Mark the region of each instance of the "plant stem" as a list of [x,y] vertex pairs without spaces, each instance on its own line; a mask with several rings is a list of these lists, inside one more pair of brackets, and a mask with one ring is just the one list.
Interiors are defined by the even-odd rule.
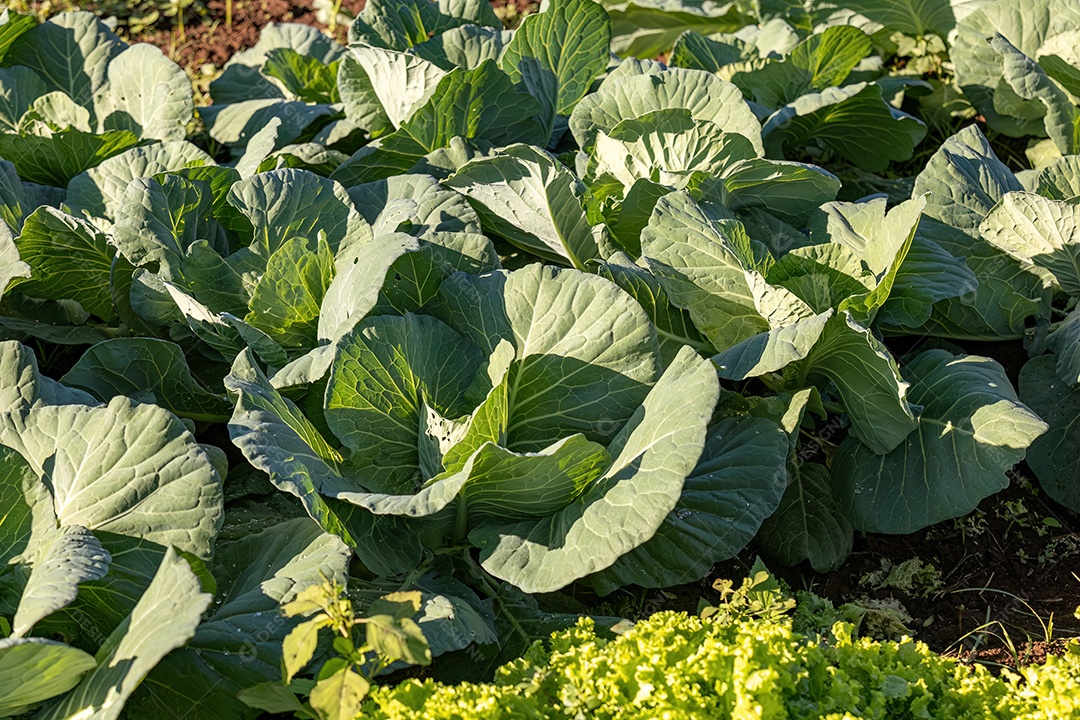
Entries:
[[506,609],[504,601],[497,588],[493,586],[483,569],[476,564],[472,557],[466,554],[465,559],[470,572],[480,585],[480,589],[486,594],[493,599],[499,611],[506,619],[516,633],[520,635],[528,645],[534,639],[520,624],[512,613]]
[[430,558],[420,563],[405,579],[399,588],[400,591],[408,590],[412,584],[428,570],[430,566]]
[[232,20],[233,0],[225,0],[225,22],[227,27],[232,28]]
[[176,18],[178,31],[178,35],[180,42],[186,42],[186,33],[183,16],[184,9],[183,0],[175,0],[176,12]]
[[456,514],[454,530],[454,536],[455,540],[463,540],[467,534],[467,504],[464,498],[459,495],[456,501]]
[[336,33],[337,25],[337,19],[341,9],[342,0],[334,0],[331,10],[331,14],[328,23],[328,28],[331,34]]

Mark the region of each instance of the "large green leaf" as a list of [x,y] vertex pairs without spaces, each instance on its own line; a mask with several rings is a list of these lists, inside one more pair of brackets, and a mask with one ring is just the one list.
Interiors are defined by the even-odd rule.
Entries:
[[520,144],[505,148],[496,156],[472,160],[442,183],[469,198],[485,226],[527,251],[544,259],[569,263],[579,269],[585,269],[586,262],[600,258],[597,243],[583,207],[584,185],[554,157],[539,148]]
[[285,241],[269,258],[266,269],[252,293],[249,315],[244,319],[251,325],[263,331],[285,349],[307,348],[316,345],[320,306],[334,276],[334,259],[328,243],[322,238],[316,243],[302,237],[294,237]]
[[1024,263],[1030,263],[1051,272],[1063,291],[1070,296],[1080,297],[1080,205],[1049,199],[1029,192],[1011,192],[1004,195],[987,216],[980,226],[980,233],[988,243]]
[[85,390],[104,402],[122,394],[139,401],[158,404],[178,415],[200,421],[224,422],[228,419],[230,406],[222,395],[210,392],[193,377],[183,350],[174,343],[154,338],[119,338],[93,345],[61,379],[65,385]]
[[415,494],[396,495],[336,490],[329,482],[324,486],[330,494],[366,508],[375,514],[420,517],[432,516],[454,504],[455,535],[462,539],[470,527],[487,520],[498,522],[528,518],[542,518],[558,511],[575,499],[609,467],[612,459],[603,446],[588,440],[579,434],[567,437],[538,452],[517,453],[496,445],[501,436],[484,441],[480,436],[490,429],[480,417],[484,409],[479,409],[468,426],[469,431],[481,428],[475,437],[432,437],[441,444],[457,443],[448,449],[468,458],[462,463],[454,462],[451,451],[442,459],[448,469],[435,475]]
[[0,413],[16,413],[30,406],[43,405],[79,404],[91,405],[96,404],[92,396],[80,390],[69,388],[39,373],[37,359],[32,349],[15,342],[2,342],[0,346],[0,389]]
[[668,587],[698,580],[706,575],[715,563],[731,558],[746,546],[757,533],[762,522],[776,510],[787,482],[785,465],[788,447],[788,438],[779,426],[765,418],[725,418],[710,427],[703,451],[696,467],[686,479],[680,499],[652,538],[620,558],[609,568],[586,579],[602,592],[609,592],[624,585],[633,584],[649,587]]
[[[38,374],[35,365],[24,355],[1,368],[5,383],[22,390],[10,411],[0,416],[0,441],[18,451],[47,485],[58,523],[145,539],[164,545],[171,545],[201,557],[208,557],[222,518],[221,481],[209,458],[180,420],[164,409],[151,405],[141,405],[119,396],[106,405],[78,404],[89,401],[87,394],[66,388],[59,405],[41,403],[63,386],[45,381],[26,382]],[[2,344],[8,353],[20,347],[15,343]]]
[[724,350],[767,329],[768,325],[756,308],[746,271],[753,268],[754,261],[748,245],[740,244],[739,228],[728,221],[715,222],[686,192],[677,192],[663,197],[658,201],[648,224],[641,234],[643,260],[660,282],[675,305],[688,311],[698,329],[716,350]]
[[22,280],[30,277],[31,270],[29,265],[21,261],[15,239],[6,221],[0,220],[0,297],[4,294],[8,288],[12,287]]
[[198,147],[185,141],[171,141],[132,148],[110,158],[95,167],[76,176],[68,184],[66,202],[70,212],[77,215],[86,214],[113,222],[123,206],[123,195],[132,180],[193,166],[212,165],[214,160]]
[[148,266],[155,268],[166,280],[182,282],[185,258],[189,249],[197,240],[213,238],[212,211],[213,198],[208,184],[190,181],[178,175],[166,174],[159,179],[141,178],[130,183],[123,196],[124,213],[119,217],[113,229],[114,244],[127,260],[137,267]]
[[610,567],[618,558],[654,537],[681,497],[685,478],[690,474],[704,447],[706,428],[718,395],[718,382],[709,362],[698,357],[692,349],[684,348],[650,392],[641,408],[616,436],[609,449],[615,459],[609,470],[577,499],[557,513],[538,520],[482,526],[470,531],[469,539],[481,549],[481,563],[487,571],[527,592],[555,591],[584,576]]
[[77,685],[84,674],[97,666],[94,657],[83,651],[56,641],[39,638],[6,638],[0,641],[0,714],[15,715],[30,710],[45,700],[62,695]]
[[1080,94],[1080,55],[1077,50],[1077,40],[1080,30],[1071,29],[1052,35],[1039,49],[1035,57],[1040,67],[1064,89],[1074,97]]
[[[593,79],[602,73],[607,66],[611,41],[610,21],[603,8],[591,0],[553,0],[540,12],[526,17],[507,46],[500,60],[500,65],[516,83],[538,66],[540,72],[553,76],[557,87],[555,110],[559,115],[568,116],[589,90]],[[524,62],[525,58],[535,59],[535,64]]]
[[108,720],[119,718],[126,701],[156,664],[172,650],[183,645],[194,635],[202,613],[211,604],[212,596],[201,591],[200,582],[186,561],[168,548],[152,581],[126,621],[111,634],[99,652],[98,666],[82,678],[78,685],[59,702],[46,708],[41,715],[42,720],[62,720],[76,716],[92,717]]
[[167,655],[154,669],[129,703],[129,713],[142,718],[169,718],[181,706],[192,720],[228,720],[255,715],[235,698],[238,690],[280,678],[282,640],[301,618],[284,618],[280,608],[306,587],[328,579],[344,586],[350,551],[339,538],[325,533],[308,518],[297,518],[218,546],[212,571],[217,582],[218,600],[185,646]]
[[811,462],[797,462],[791,470],[790,482],[775,513],[763,522],[758,539],[767,553],[786,565],[794,566],[806,559],[816,572],[828,572],[836,569],[850,555],[854,538],[853,529],[831,487],[829,470],[822,465]]
[[78,592],[78,585],[88,581],[99,580],[107,574],[111,556],[88,529],[77,526],[65,526],[60,529],[56,536],[35,560],[12,623],[13,636],[23,636],[39,621],[74,601]]
[[342,457],[293,403],[279,394],[256,365],[250,350],[239,354],[225,385],[237,395],[236,406],[229,428],[232,440],[253,466],[269,474],[271,482],[279,489],[297,497],[311,516],[327,531],[341,537],[375,574],[391,576],[411,570],[420,561],[421,549],[419,537],[395,518],[377,518],[368,511],[357,506],[320,495],[319,490],[325,481],[338,479]]
[[364,45],[354,45],[349,50],[342,62],[338,75],[346,116],[373,134],[383,130],[392,131],[400,127],[432,96],[446,72],[438,66],[415,55]]
[[965,261],[948,253],[937,243],[923,236],[916,230],[907,254],[897,272],[888,299],[875,316],[875,322],[880,325],[916,328],[929,321],[936,302],[973,293],[978,288],[978,280]]
[[95,97],[95,112],[102,130],[128,130],[141,139],[167,140],[183,140],[186,136],[186,126],[193,116],[194,104],[190,81],[183,69],[152,45],[141,43],[124,49],[108,64],[106,85]]
[[63,187],[76,176],[137,144],[138,138],[127,130],[118,130],[94,134],[71,128],[42,135],[27,134],[23,135],[7,134],[0,135],[0,155],[13,162],[24,180],[46,185]]
[[819,339],[807,357],[797,368],[802,377],[823,376],[835,384],[851,422],[851,433],[876,453],[888,453],[904,441],[919,424],[907,399],[908,384],[901,379],[897,363],[888,350],[869,330],[852,319],[848,310],[829,318]]
[[1048,497],[1075,511],[1080,510],[1080,391],[1075,384],[1065,383],[1056,371],[1054,355],[1044,355],[1028,362],[1020,372],[1019,385],[1021,399],[1049,425],[1048,432],[1032,441],[1026,460]]
[[[815,312],[823,312],[831,308],[844,308],[854,297],[866,297],[874,286],[875,278],[864,266],[854,252],[839,243],[825,243],[793,248],[769,269],[766,277],[770,284],[787,289],[799,298]],[[865,323],[867,319],[861,314],[856,318]]]
[[917,197],[894,207],[887,211],[885,198],[877,198],[861,203],[836,202],[824,204],[810,221],[810,236],[812,241],[837,243],[851,250],[878,280],[897,265],[903,261],[906,248],[914,234],[922,211],[925,206],[925,199]]
[[915,146],[926,136],[927,128],[922,121],[893,109],[883,100],[881,88],[876,84],[857,83],[840,88],[828,88],[820,92],[805,94],[773,113],[762,126],[762,135],[768,156],[780,159],[795,149],[811,144],[818,144],[858,167],[871,172],[883,171],[893,162],[911,159]]
[[683,345],[689,345],[701,352],[708,354],[713,350],[708,342],[695,327],[689,313],[672,303],[662,285],[652,273],[637,265],[624,253],[617,253],[598,267],[598,274],[612,281],[635,299],[647,313],[654,324],[660,345],[662,361],[665,366],[673,360]]
[[75,300],[86,310],[105,320],[112,320],[115,316],[110,288],[112,264],[115,248],[109,244],[107,237],[88,222],[43,205],[28,217],[16,242],[21,260],[31,267],[31,277],[20,285],[22,291],[32,296],[52,300]]
[[323,232],[331,250],[336,253],[354,243],[361,244],[371,239],[371,229],[353,205],[345,189],[339,183],[304,170],[282,169],[259,174],[235,183],[229,192],[229,202],[249,219],[255,230],[252,250],[267,260],[287,241],[297,236],[315,240]]
[[926,168],[916,179],[913,194],[929,193],[919,233],[933,241],[953,256],[963,258],[980,283],[974,293],[937,303],[927,328],[939,334],[962,338],[995,339],[1022,336],[1027,317],[1049,317],[1050,290],[1048,280],[1024,268],[1016,261],[984,241],[977,231],[981,223],[1006,193],[1024,190],[1015,176],[994,154],[987,140],[974,125],[949,138],[929,161]]
[[25,459],[17,451],[0,445],[0,496],[4,500],[5,514],[0,520],[0,560],[6,567],[16,563],[32,564],[36,557],[47,551],[49,544],[56,536],[56,515],[48,500],[48,491]]
[[979,225],[992,208],[1007,192],[1024,190],[1022,186],[1008,167],[997,158],[988,142],[976,126],[964,129],[949,138],[933,156],[917,179],[913,195],[928,193],[925,214],[932,219],[969,233],[975,233]]
[[20,124],[20,131],[48,135],[47,131],[66,128],[80,130],[88,133],[92,131],[90,111],[76,103],[67,95],[60,91],[53,91],[36,98]]
[[378,316],[363,321],[339,341],[326,392],[325,415],[328,426],[351,452],[342,469],[358,489],[397,493],[413,493],[423,480],[418,452],[418,437],[425,405],[436,409],[443,417],[456,418],[473,410],[464,404],[463,393],[471,383],[482,362],[481,352],[475,345],[438,320],[425,316],[407,315],[403,317]]
[[377,303],[389,270],[403,256],[420,250],[419,243],[400,232],[381,236],[359,248],[356,257],[346,260],[327,289],[318,319],[317,335],[320,341],[336,341],[371,312]]
[[905,377],[911,382],[909,401],[924,406],[915,431],[895,449],[881,456],[851,436],[843,442],[833,461],[833,483],[854,528],[871,532],[908,533],[946,519],[962,516],[973,510],[982,499],[1008,486],[1007,470],[1024,458],[1026,449],[1047,430],[1047,425],[1018,400],[1001,366],[987,358],[963,355],[955,356],[944,350],[926,350],[905,366]]
[[713,123],[706,121],[696,121],[686,108],[673,108],[653,112],[619,122],[610,132],[599,131],[595,147],[596,175],[610,174],[628,189],[639,179],[653,179],[667,186],[684,187],[691,178],[691,173],[698,172],[720,175],[737,162],[756,157],[756,152],[749,139],[737,133],[726,133]]
[[221,489],[219,477],[206,455],[176,417],[156,406],[134,404],[128,398],[117,397],[106,406],[90,407],[78,405],[36,407],[19,417],[4,418],[0,430],[4,442],[18,449],[39,473],[47,477],[54,496],[59,522],[149,539],[164,545],[170,544],[203,557],[210,554],[210,542],[221,522]]
[[0,523],[0,561],[7,565],[25,560],[32,560],[39,550],[41,535],[47,535],[56,519],[47,504],[39,504],[36,500],[44,498],[45,494],[37,476],[24,458],[10,448],[0,447],[0,496],[3,500],[6,511]]
[[[254,292],[267,264],[264,258],[245,247],[223,258],[206,240],[198,240],[189,247],[182,266],[182,280],[186,283],[188,291],[195,294],[211,311],[241,316],[247,312]],[[154,283],[136,271],[135,280],[137,285]],[[164,280],[164,272],[154,277]],[[171,323],[167,318],[163,324]],[[133,301],[135,291],[131,292]]]
[[591,149],[599,132],[610,133],[620,122],[660,110],[676,108],[687,108],[695,120],[711,122],[724,132],[741,134],[751,142],[759,155],[763,154],[760,125],[737,87],[703,71],[676,68],[663,71],[643,68],[640,72],[627,71],[617,77],[609,76],[596,92],[588,95],[578,104],[571,116],[569,124],[574,137],[582,148]]
[[580,432],[592,441],[608,443],[639,406],[659,372],[657,338],[643,308],[614,284],[593,275],[541,265],[532,265],[510,273],[492,273],[484,276],[454,275],[443,284],[435,311],[448,324],[474,341],[489,357],[501,343],[509,342],[514,352],[510,373],[508,448],[517,451],[538,451],[569,435]]
[[49,89],[64,92],[82,107],[91,108],[95,97],[107,83],[107,70],[110,63],[125,47],[124,43],[91,12],[80,11],[55,14],[52,18],[20,36],[11,47],[4,59],[6,65],[24,65],[37,72]]
[[378,144],[363,148],[334,172],[333,177],[350,186],[403,173],[429,153],[448,146],[453,137],[483,140],[499,146],[526,141],[543,134],[535,118],[541,111],[539,103],[519,88],[494,62],[489,60],[470,70],[456,69],[442,78],[433,94],[398,130],[380,139]]
[[[479,218],[464,196],[443,187],[430,175],[410,174],[351,188],[350,196],[372,224],[377,234],[392,231],[406,233],[419,239],[414,251],[393,261],[392,272],[379,297],[378,312],[387,313],[417,312],[436,295],[443,280],[459,270],[476,274],[500,267],[497,254],[490,241],[480,233],[481,225]],[[339,256],[337,265],[348,264],[348,259]],[[367,259],[365,254],[365,266],[374,265]],[[366,276],[370,271],[361,270]]]

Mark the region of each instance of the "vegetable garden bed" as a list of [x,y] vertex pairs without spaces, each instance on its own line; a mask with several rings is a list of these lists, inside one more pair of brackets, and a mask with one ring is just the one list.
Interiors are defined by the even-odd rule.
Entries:
[[0,14],[0,717],[227,720],[260,717],[768,717],[1076,717],[1080,706],[1080,143],[1080,4],[1072,0],[953,2],[749,2],[552,0],[543,6],[473,0],[156,3],[93,3],[91,12],[30,2]]

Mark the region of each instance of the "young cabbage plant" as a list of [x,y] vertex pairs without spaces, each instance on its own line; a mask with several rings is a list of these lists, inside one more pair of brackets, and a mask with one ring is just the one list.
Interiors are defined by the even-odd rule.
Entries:
[[1049,136],[1057,153],[1065,155],[1080,151],[1074,129],[1078,115],[1077,98],[1080,94],[1080,59],[1077,55],[1077,29],[1080,25],[1080,4],[1074,0],[1035,0],[1021,12],[1005,0],[994,0],[980,6],[960,21],[951,54],[956,70],[956,79],[965,95],[994,130],[1012,137]]
[[[857,203],[829,202],[810,214],[804,239],[777,256],[747,234],[745,226],[729,210],[682,190],[661,196],[641,234],[641,258],[636,264],[616,257],[603,271],[640,298],[669,339],[685,337],[718,351],[712,358],[722,378],[740,383],[756,377],[770,394],[724,403],[732,415],[768,417],[790,433],[789,485],[775,520],[767,521],[761,540],[787,563],[809,558],[816,568],[836,567],[850,549],[852,528],[883,532],[906,532],[971,511],[981,499],[1003,487],[1006,471],[1046,426],[1017,400],[999,365],[983,358],[924,353],[903,369],[873,329],[881,317],[906,317],[957,290],[947,272],[923,277],[902,271],[916,240],[920,219],[934,198],[919,196],[887,211],[884,199]],[[838,417],[828,439],[846,427],[847,440],[801,447],[800,437],[814,428],[813,415]],[[946,378],[957,396],[943,406],[928,385]],[[944,478],[931,468],[948,457],[963,470],[958,478]],[[999,414],[1009,418],[1014,434],[999,435],[989,431]],[[968,439],[968,444],[940,440],[942,425]],[[919,253],[947,254],[926,242]],[[989,391],[980,388],[978,377],[992,377]],[[896,479],[922,477],[917,484]]]
[[[0,373],[5,391],[0,412],[0,492],[6,510],[0,520],[0,615],[10,619],[7,638],[0,641],[0,713],[19,714],[51,700],[41,717],[64,718],[93,710],[102,717],[116,718],[137,686],[164,656],[191,639],[212,596],[202,590],[199,574],[204,573],[223,516],[219,453],[199,445],[181,422],[164,409],[119,398],[103,406],[81,391],[68,388],[39,374],[33,353],[16,342],[0,343]],[[70,643],[45,638],[63,635]]]
[[236,157],[240,157],[262,130],[273,122],[277,128],[263,158],[275,151],[286,167],[304,167],[319,154],[334,167],[347,156],[332,148],[341,147],[351,150],[358,128],[344,121],[337,76],[345,48],[313,27],[294,23],[270,23],[261,30],[258,42],[250,48],[234,54],[225,65],[220,76],[210,83],[209,91],[215,103],[198,111],[212,139],[230,148]]
[[1034,191],[1011,191],[1002,196],[980,226],[980,232],[985,241],[1028,269],[1050,275],[1062,303],[1052,308],[1053,315],[1036,327],[1036,342],[1041,343],[1045,337],[1045,349],[1051,353],[1035,357],[1026,364],[1020,375],[1020,395],[1050,426],[1049,431],[1032,445],[1029,465],[1050,497],[1071,509],[1080,508],[1080,420],[1077,415],[1080,399],[1080,314],[1076,307],[1080,299],[1080,206],[1076,202],[1080,185],[1080,156],[1070,155],[1043,169],[1037,176]]
[[0,74],[0,94],[7,98],[0,105],[0,156],[14,163],[24,181],[62,188],[78,174],[143,141],[182,141],[194,112],[194,100],[186,73],[152,44],[127,45],[91,12],[64,12],[18,35],[6,49]]
[[[712,39],[691,33],[681,38],[672,51],[672,65],[713,73],[737,86],[763,124],[762,135],[766,152],[778,160],[795,152],[817,157],[827,153],[867,171],[882,171],[892,162],[911,158],[915,147],[925,137],[927,129],[923,122],[891,106],[889,101],[909,85],[929,89],[924,82],[894,78],[881,78],[880,62],[864,64],[873,49],[872,41],[865,31],[850,25],[833,25],[810,34],[793,46],[787,36],[798,41],[801,35],[779,19],[777,26],[760,32],[757,44],[735,37]],[[761,48],[762,38],[771,44]]]
[[[278,487],[298,496],[327,529],[339,529],[371,569],[408,570],[386,554],[407,552],[415,564],[423,546],[476,548],[485,571],[528,592],[555,590],[587,576],[606,591],[626,583],[669,584],[673,573],[699,578],[718,555],[727,557],[747,542],[779,500],[787,441],[778,427],[765,420],[746,433],[743,444],[731,443],[738,426],[708,432],[719,386],[713,365],[686,347],[662,368],[655,330],[640,305],[610,282],[582,272],[534,265],[512,272],[453,276],[442,284],[426,315],[377,316],[364,319],[334,344],[332,363],[320,406],[309,402],[307,414],[277,392],[247,352],[238,357],[227,383],[237,402],[230,429],[234,442]],[[702,557],[700,537],[712,537],[712,549]],[[373,530],[387,540],[372,541]]]

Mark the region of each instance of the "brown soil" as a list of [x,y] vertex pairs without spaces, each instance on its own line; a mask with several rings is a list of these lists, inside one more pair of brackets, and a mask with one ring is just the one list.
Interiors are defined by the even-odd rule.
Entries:
[[[806,566],[793,568],[769,567],[795,590],[807,589],[838,604],[868,600],[898,600],[912,619],[906,624],[911,635],[943,654],[992,665],[1016,666],[1044,660],[1047,653],[1059,652],[1066,638],[1080,636],[1080,622],[1073,616],[1080,603],[1080,516],[1047,499],[1023,474],[1013,473],[1010,487],[985,501],[968,517],[942,523],[910,535],[857,534],[853,553],[837,571],[819,575]],[[739,580],[747,574],[756,556],[752,550],[716,567],[709,582],[685,586],[658,596],[664,609],[695,610],[698,597],[714,600],[711,579],[724,577]],[[936,569],[940,585],[925,592],[878,586],[871,575],[914,558]]]
[[[879,568],[884,557],[896,563],[915,557],[933,564],[941,574],[942,586],[923,599],[896,592],[920,627],[915,634],[940,652],[1008,664],[1035,660],[1046,651],[1047,640],[1080,635],[1080,624],[1073,615],[1080,601],[1080,517],[1041,495],[1019,475],[1013,475],[1013,483],[1006,491],[984,502],[976,512],[964,519],[943,523],[910,536],[867,536],[847,564],[823,583],[821,594],[840,597],[855,590],[860,577]],[[1052,617],[1054,630],[1048,638],[1046,624]],[[877,595],[888,594],[891,589],[874,591]],[[1016,655],[1007,646],[1012,642]]]
[[491,5],[497,9],[509,6],[514,6],[517,13],[522,14],[538,9],[538,2],[535,0],[491,0]]
[[[1048,499],[1022,475],[1013,473],[1010,487],[985,501],[968,517],[941,523],[914,534],[901,536],[857,534],[853,553],[836,572],[817,574],[805,564],[790,569],[766,561],[772,571],[794,591],[807,589],[835,603],[898,602],[910,617],[905,632],[943,654],[993,666],[1016,666],[1043,661],[1048,653],[1060,652],[1067,638],[1080,637],[1080,623],[1073,614],[1080,604],[1080,517]],[[735,558],[716,566],[707,580],[674,588],[644,592],[628,588],[602,599],[579,592],[576,599],[593,612],[640,618],[662,609],[696,612],[701,599],[715,603],[718,594],[710,587],[714,579],[729,578],[737,585],[747,576],[758,555],[751,547]],[[914,559],[933,567],[937,575],[937,586],[906,590],[880,585],[883,569]]]
[[[175,26],[140,35],[135,39],[157,45],[176,62],[190,71],[199,69],[206,65],[222,66],[235,52],[251,47],[257,41],[262,27],[270,22],[296,22],[326,29],[326,25],[319,22],[309,0],[233,0],[232,26],[225,25],[225,0],[208,0],[206,16],[188,22],[183,31]],[[342,0],[342,11],[354,15],[361,10],[365,0]],[[344,41],[348,28],[339,24],[335,31],[339,40]]]

